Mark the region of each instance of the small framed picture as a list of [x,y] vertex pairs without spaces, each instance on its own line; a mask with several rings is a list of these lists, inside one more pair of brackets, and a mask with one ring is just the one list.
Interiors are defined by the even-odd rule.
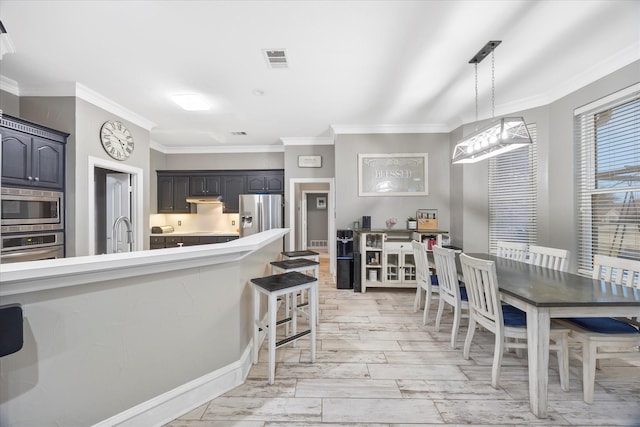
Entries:
[[316,207],[319,209],[326,209],[326,196],[324,197],[319,197],[316,199],[317,205]]
[[318,168],[322,167],[322,157],[318,155],[298,155],[298,167],[303,168]]

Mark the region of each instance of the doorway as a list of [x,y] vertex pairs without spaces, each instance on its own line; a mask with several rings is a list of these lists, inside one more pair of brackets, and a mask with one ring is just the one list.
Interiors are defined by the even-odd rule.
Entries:
[[89,192],[88,215],[89,255],[112,253],[114,249],[113,240],[113,226],[117,217],[124,216],[131,221],[131,233],[127,233],[127,226],[118,227],[116,234],[116,252],[123,252],[141,250],[143,246],[142,191],[143,173],[142,169],[98,158],[89,157],[89,178],[92,185],[88,186]]
[[[335,178],[290,178],[287,197],[288,203],[288,226],[290,230],[288,237],[287,246],[288,250],[301,250],[302,241],[301,236],[306,228],[303,224],[302,206],[306,201],[306,194],[303,198],[303,192],[310,193],[317,193],[326,194],[327,250],[330,262],[330,273],[335,276],[335,251],[336,241],[335,218]],[[310,251],[314,248],[308,248]]]
[[302,191],[301,206],[300,212],[301,214],[301,228],[299,247],[303,250],[328,249],[328,212],[327,205],[328,191]]

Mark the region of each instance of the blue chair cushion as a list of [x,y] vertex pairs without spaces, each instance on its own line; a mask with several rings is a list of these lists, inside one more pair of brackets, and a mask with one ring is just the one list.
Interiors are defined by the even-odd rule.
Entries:
[[461,300],[464,301],[468,301],[468,297],[466,289],[464,286],[460,286],[460,292]]
[[612,318],[602,317],[598,317],[594,318],[572,318],[566,319],[589,331],[600,333],[617,334],[640,333],[638,329],[631,325],[623,321]]
[[431,278],[431,282],[432,286],[437,286],[439,285],[437,275],[433,274],[429,277]]
[[516,327],[526,327],[526,313],[523,311],[517,308],[507,304],[502,304],[503,317],[505,326]]

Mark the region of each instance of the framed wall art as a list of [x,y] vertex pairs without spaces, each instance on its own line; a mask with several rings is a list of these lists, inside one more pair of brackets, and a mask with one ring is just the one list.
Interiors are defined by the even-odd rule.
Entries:
[[326,197],[324,196],[322,197],[317,197],[316,200],[316,208],[319,209],[326,209],[327,205]]
[[423,196],[428,195],[428,168],[428,153],[394,153],[392,154],[358,154],[358,164],[359,196]]

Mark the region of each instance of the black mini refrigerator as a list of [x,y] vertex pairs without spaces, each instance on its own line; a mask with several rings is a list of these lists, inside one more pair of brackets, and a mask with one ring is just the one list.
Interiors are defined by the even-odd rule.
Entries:
[[353,243],[353,230],[337,230],[337,249],[336,253],[337,263],[337,289],[353,289],[354,260]]

